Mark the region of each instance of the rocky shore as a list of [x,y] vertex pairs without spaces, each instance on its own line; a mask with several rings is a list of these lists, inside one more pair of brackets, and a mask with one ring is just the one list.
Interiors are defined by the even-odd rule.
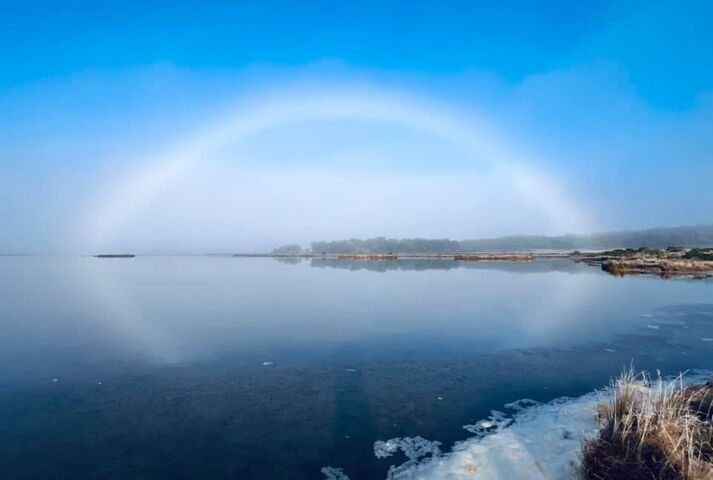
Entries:
[[713,249],[687,249],[675,247],[670,247],[666,249],[651,249],[647,248],[631,249],[619,249],[607,251],[589,253],[573,252],[571,258],[576,261],[586,263],[593,266],[600,266],[602,270],[616,276],[635,275],[654,275],[664,278],[684,277],[691,278],[705,278],[713,276]]

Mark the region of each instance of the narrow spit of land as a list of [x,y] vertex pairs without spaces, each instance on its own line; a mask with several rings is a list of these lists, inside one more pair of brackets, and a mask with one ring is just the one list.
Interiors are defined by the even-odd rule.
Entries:
[[438,259],[462,261],[517,261],[528,262],[538,258],[569,258],[570,253],[514,253],[502,252],[500,253],[379,253],[357,254],[320,254],[316,253],[292,254],[234,254],[233,257],[257,257],[280,258],[326,258],[342,260],[354,260],[387,261],[403,259]]

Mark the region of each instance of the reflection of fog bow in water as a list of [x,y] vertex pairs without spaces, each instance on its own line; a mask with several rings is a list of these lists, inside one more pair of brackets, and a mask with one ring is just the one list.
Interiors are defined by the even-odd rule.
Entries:
[[[114,330],[123,335],[119,341],[125,342],[128,349],[134,349],[138,346],[151,360],[159,364],[176,362],[180,360],[179,348],[172,334],[164,329],[157,329],[149,316],[145,315],[141,307],[120,284],[114,277],[117,264],[103,260],[87,259],[89,263],[81,262],[76,277],[83,285],[86,291],[91,294],[86,297],[97,302],[100,312],[96,319],[97,322],[109,324]],[[122,266],[128,266],[125,262]]]
[[[585,224],[579,210],[551,179],[527,164],[528,158],[499,141],[484,124],[476,125],[471,117],[467,120],[455,117],[421,101],[400,97],[390,92],[362,92],[305,95],[303,91],[289,97],[276,92],[270,100],[247,107],[241,106],[232,114],[164,153],[146,158],[146,167],[118,183],[117,188],[96,202],[86,218],[82,235],[87,238],[92,249],[101,248],[126,229],[131,219],[140,216],[142,209],[169,187],[187,174],[202,161],[226,146],[274,127],[309,121],[363,120],[393,124],[442,139],[472,156],[473,160],[492,168],[533,207],[542,212],[543,219],[551,228],[564,232],[586,230]],[[150,331],[151,319],[140,316],[139,307],[109,287],[95,288],[95,292],[104,302],[118,324],[130,330],[129,335],[134,336]],[[573,294],[581,294],[584,289],[569,287],[573,290],[564,298],[558,296],[543,302],[545,317],[537,316],[544,322],[556,321],[558,305],[571,304]],[[164,335],[152,331],[145,342],[164,344]],[[101,279],[92,278],[91,282],[101,286]],[[98,270],[93,270],[92,275],[100,275]]]

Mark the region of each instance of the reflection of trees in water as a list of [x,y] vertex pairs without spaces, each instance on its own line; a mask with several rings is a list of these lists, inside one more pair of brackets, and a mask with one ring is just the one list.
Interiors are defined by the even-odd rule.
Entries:
[[272,257],[279,262],[287,264],[297,264],[301,263],[304,259],[303,257]]
[[332,258],[312,258],[310,264],[313,267],[323,267],[353,270],[367,270],[381,272],[399,270],[449,270],[459,268],[459,263],[453,260],[433,259],[404,259],[379,261],[373,260],[343,260]]
[[377,261],[371,260],[347,260],[332,258],[310,258],[310,267],[354,270],[366,270],[378,272],[395,271],[451,270],[461,268],[469,269],[492,270],[521,273],[535,273],[558,272],[578,273],[584,271],[592,271],[591,267],[576,263],[568,259],[537,259],[531,262],[486,261],[480,262],[469,262],[447,259],[407,258],[392,260]]

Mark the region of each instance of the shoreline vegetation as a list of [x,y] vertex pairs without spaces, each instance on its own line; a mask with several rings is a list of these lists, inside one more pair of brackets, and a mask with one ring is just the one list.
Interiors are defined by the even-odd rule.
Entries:
[[542,258],[566,258],[592,266],[598,266],[604,271],[616,276],[637,275],[653,275],[663,278],[686,278],[699,279],[713,276],[713,225],[698,225],[576,235],[572,234],[556,236],[516,235],[486,239],[464,240],[413,238],[400,239],[381,237],[312,242],[308,248],[294,243],[275,248],[270,254],[237,254],[233,256],[243,257],[260,256],[291,259],[308,258],[322,258],[357,261],[389,261],[403,259],[439,259],[476,262],[499,261],[527,262]]
[[599,433],[585,444],[581,455],[580,475],[583,480],[642,480],[649,479],[672,480],[701,480],[713,478],[713,380],[701,385],[685,385],[681,376],[669,383],[660,378],[653,380],[644,374],[637,375],[630,369],[613,382],[610,388],[611,395],[598,406]]

